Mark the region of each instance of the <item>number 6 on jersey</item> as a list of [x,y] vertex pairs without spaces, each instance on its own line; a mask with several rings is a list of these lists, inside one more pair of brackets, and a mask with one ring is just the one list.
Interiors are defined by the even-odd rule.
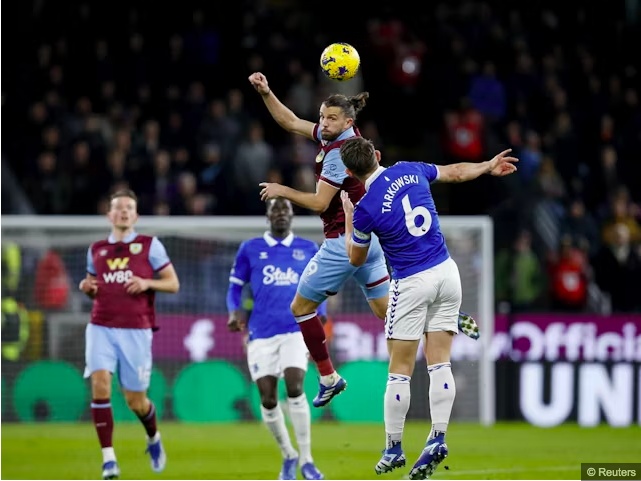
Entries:
[[[423,206],[419,206],[412,208],[408,193],[402,199],[402,204],[405,215],[406,225],[410,234],[415,237],[420,237],[428,233],[432,223],[432,218],[428,209]],[[417,217],[422,217],[423,221],[421,225],[417,225]]]

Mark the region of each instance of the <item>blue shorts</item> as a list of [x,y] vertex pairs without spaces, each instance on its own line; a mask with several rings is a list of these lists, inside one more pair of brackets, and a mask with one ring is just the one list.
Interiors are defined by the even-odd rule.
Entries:
[[325,239],[319,250],[306,266],[298,286],[298,294],[307,299],[321,304],[328,296],[336,294],[348,278],[353,276],[359,285],[368,300],[377,299],[388,295],[389,285],[389,276],[384,255],[378,240],[373,234],[366,263],[359,267],[352,266],[346,253],[344,234],[337,238]]
[[143,392],[147,390],[149,386],[152,366],[152,329],[144,329],[110,328],[89,323],[86,329],[86,346],[85,353],[86,365],[84,377],[90,377],[93,372],[100,370],[106,370],[112,373],[118,371],[121,386],[128,391]]

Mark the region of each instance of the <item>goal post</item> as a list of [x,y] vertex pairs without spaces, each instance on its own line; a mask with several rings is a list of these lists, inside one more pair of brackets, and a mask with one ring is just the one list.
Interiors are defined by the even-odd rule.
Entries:
[[[181,217],[141,216],[136,226],[138,233],[158,236],[166,246],[181,280],[181,293],[174,295],[159,294],[157,304],[160,328],[154,339],[154,363],[157,368],[152,375],[151,395],[162,396],[166,419],[210,420],[205,412],[199,417],[184,406],[183,398],[192,385],[190,380],[208,372],[224,372],[235,388],[230,390],[230,417],[239,410],[238,419],[250,419],[255,412],[256,395],[251,386],[242,343],[238,334],[227,333],[225,300],[229,271],[240,242],[261,235],[269,228],[266,217]],[[41,386],[26,386],[25,370],[36,365],[41,369],[43,364],[73,366],[80,375],[84,366],[84,329],[92,303],[76,289],[85,274],[87,248],[91,243],[107,237],[111,226],[103,216],[3,216],[1,221],[3,251],[10,242],[21,250],[21,266],[18,292],[10,293],[29,310],[31,331],[20,361],[2,365],[2,394],[3,418],[22,420],[30,415],[19,412],[15,405],[26,401],[17,395],[45,389]],[[440,216],[439,220],[451,254],[459,266],[463,290],[463,310],[476,318],[481,330],[481,340],[473,341],[461,334],[455,337],[452,356],[457,387],[457,396],[452,420],[479,422],[488,426],[495,422],[495,384],[492,345],[494,322],[493,224],[491,218],[484,216]],[[383,325],[374,318],[360,290],[353,280],[349,280],[339,294],[329,299],[328,306],[334,327],[331,349],[339,365],[351,375],[349,393],[330,405],[334,419],[364,421],[382,418],[382,398],[375,400],[368,386],[376,386],[375,393],[383,392],[387,357]],[[429,419],[428,378],[421,352],[412,384],[412,404],[408,419]],[[48,271],[42,260],[51,256],[59,261],[68,282],[63,305],[50,305],[43,290],[61,288],[46,280]],[[291,227],[296,235],[323,243],[321,219],[313,216],[296,216]],[[48,419],[74,420],[65,410],[64,399],[58,399],[61,404]],[[317,380],[310,372],[305,383],[312,392]],[[3,312],[3,346],[5,342],[5,317]],[[349,402],[372,405],[365,409]],[[30,371],[32,383],[39,379]],[[87,413],[83,411],[80,419],[87,419]]]

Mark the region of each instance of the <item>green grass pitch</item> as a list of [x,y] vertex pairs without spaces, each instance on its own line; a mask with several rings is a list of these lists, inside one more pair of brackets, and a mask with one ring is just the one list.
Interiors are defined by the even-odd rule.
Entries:
[[[475,424],[451,424],[447,439],[451,454],[434,475],[432,479],[580,479],[580,462],[637,462],[641,460],[641,428],[616,429],[605,426],[594,428],[580,428],[575,425],[566,425],[549,429],[541,429],[522,424],[500,424],[488,429]],[[277,479],[280,466],[280,453],[266,429],[259,423],[223,424],[195,424],[161,423],[160,427],[168,457],[167,469],[159,476],[150,471],[142,425],[122,423],[115,426],[114,445],[124,479]],[[2,479],[101,479],[101,455],[96,435],[91,424],[8,424],[2,423]],[[408,423],[403,442],[409,465],[378,478],[373,469],[383,448],[384,434],[382,425],[334,424],[321,422],[313,425],[313,452],[317,465],[328,479],[407,479],[408,472],[422,448],[430,424]]]

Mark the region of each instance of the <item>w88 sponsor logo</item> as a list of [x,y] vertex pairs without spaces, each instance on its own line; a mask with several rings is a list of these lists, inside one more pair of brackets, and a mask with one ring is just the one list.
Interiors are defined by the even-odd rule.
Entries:
[[105,283],[109,284],[114,283],[123,284],[127,282],[133,275],[133,273],[130,269],[125,271],[118,271],[106,273],[103,273],[103,278]]

